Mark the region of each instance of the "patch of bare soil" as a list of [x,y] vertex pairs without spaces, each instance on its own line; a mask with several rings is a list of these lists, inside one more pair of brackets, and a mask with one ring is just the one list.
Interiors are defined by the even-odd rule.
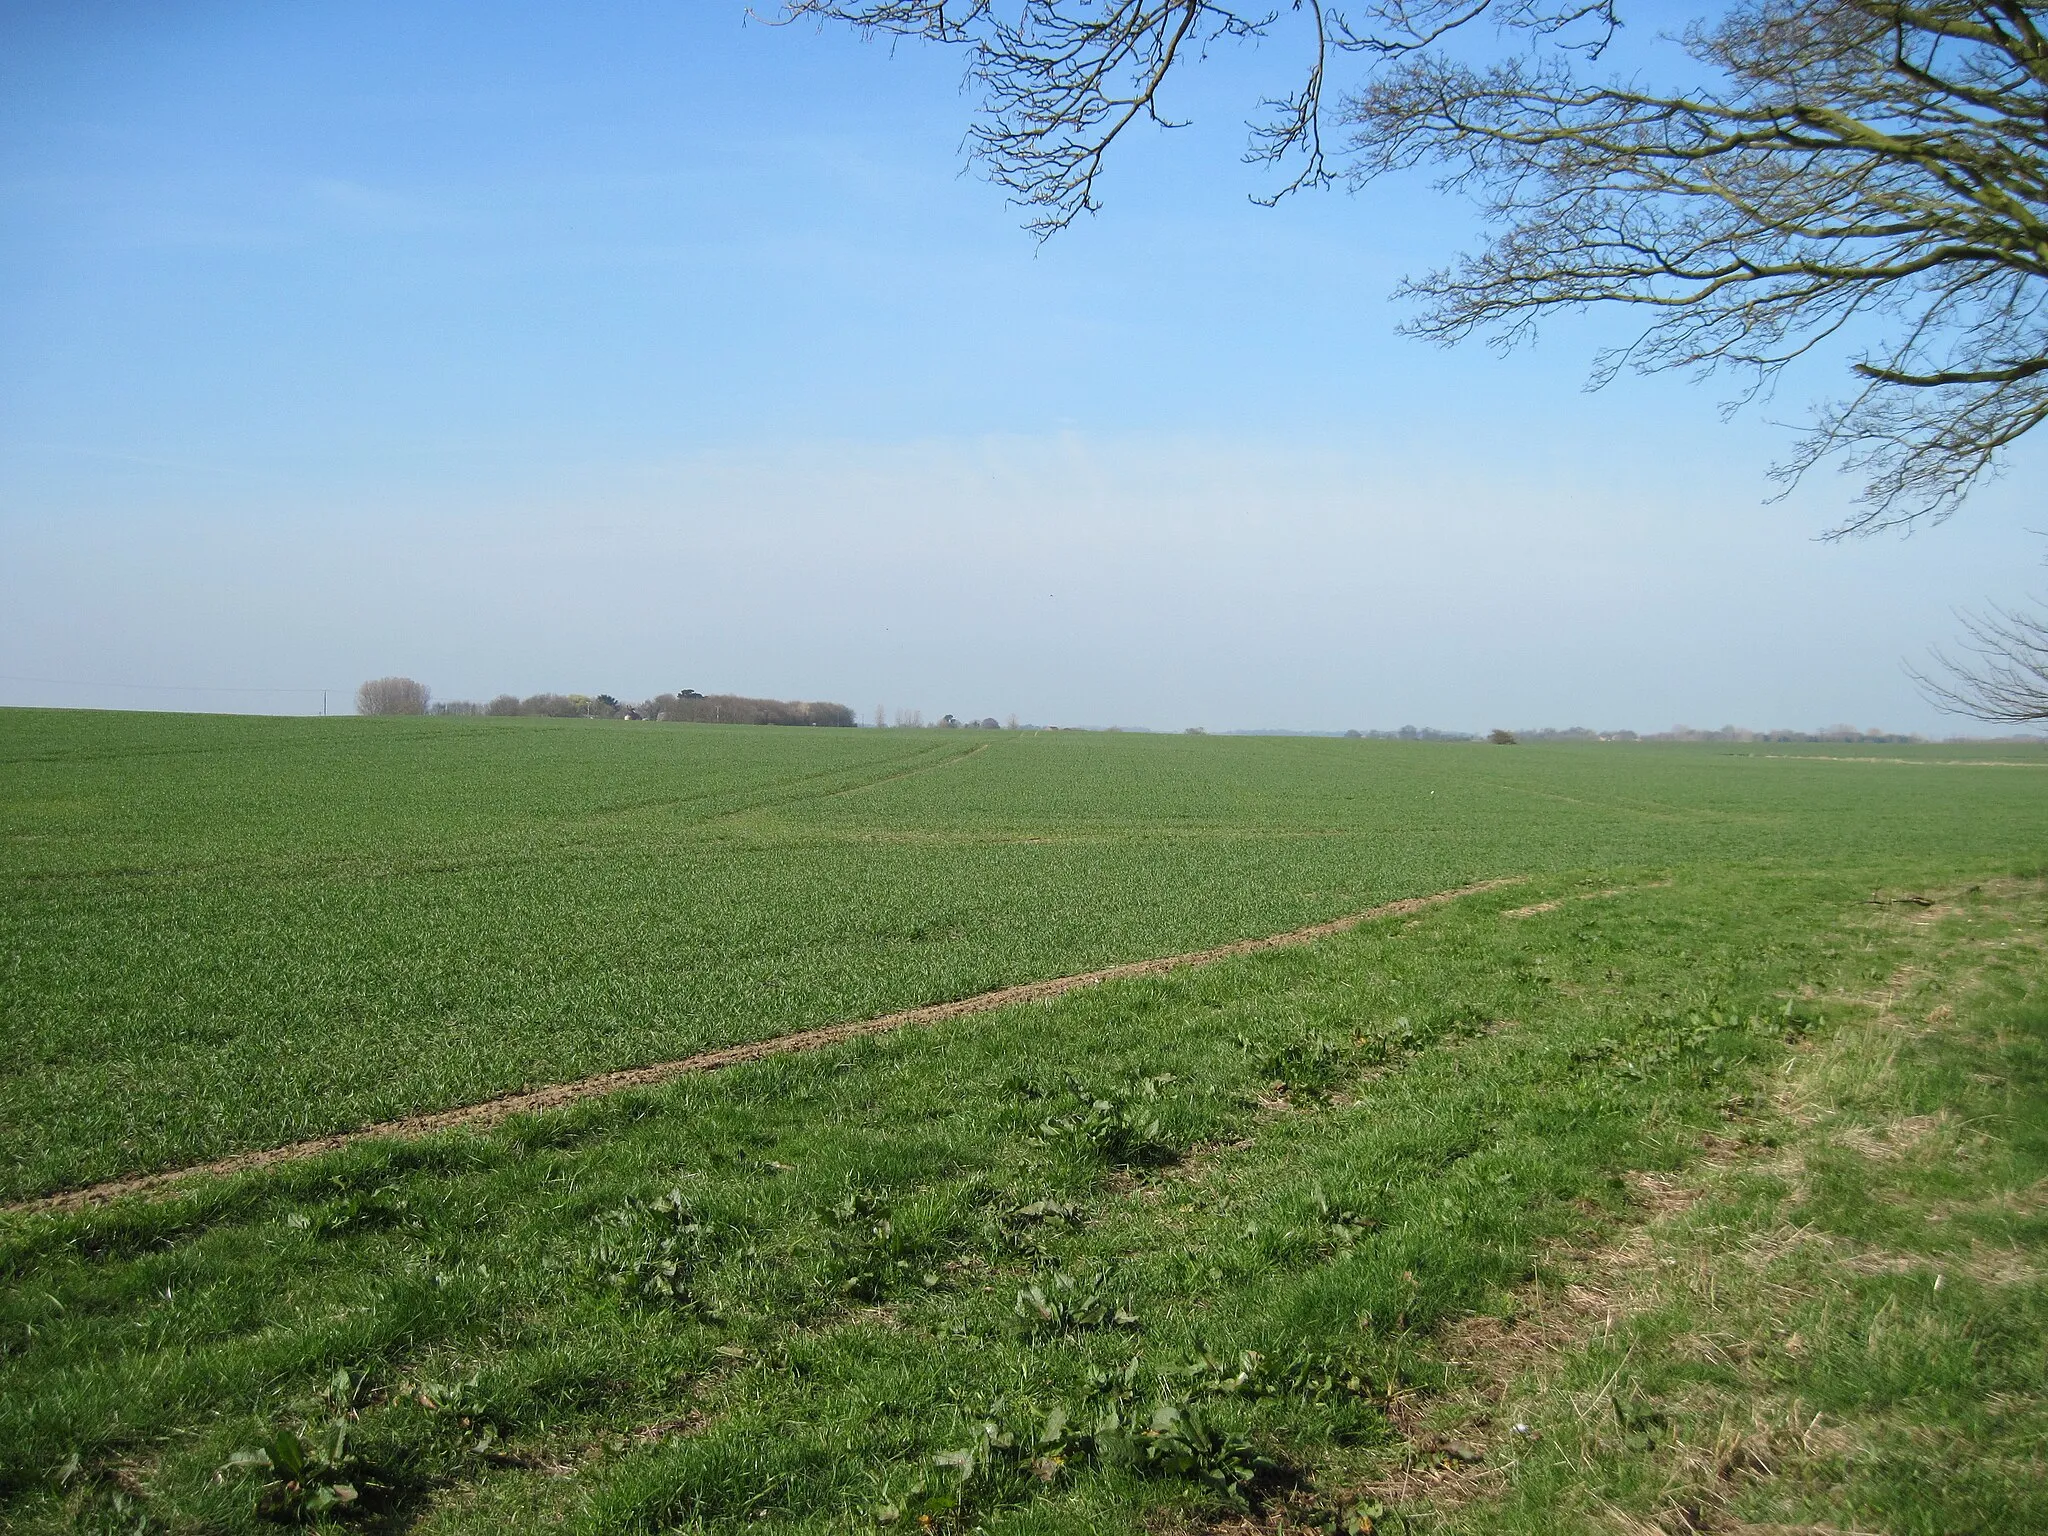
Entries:
[[656,1086],[682,1076],[709,1072],[782,1054],[819,1049],[858,1038],[928,1025],[1024,1003],[1047,1001],[1082,988],[1213,964],[1228,959],[1300,945],[1345,932],[1368,922],[1409,915],[1464,897],[1522,882],[1525,876],[1510,876],[1383,904],[1354,914],[1280,934],[1241,940],[1199,951],[1132,962],[1088,972],[1015,985],[956,1000],[715,1049],[676,1060],[604,1073],[580,1080],[509,1094],[479,1103],[399,1119],[273,1147],[242,1152],[199,1165],[120,1178],[3,1207],[7,1213],[79,1209],[128,1196],[157,1192],[189,1177],[226,1175],[323,1155],[364,1141],[421,1137],[449,1130],[485,1128],[512,1116],[539,1113],[618,1092]]
[[[1582,901],[1607,899],[1644,890],[1668,888],[1673,882],[1668,879],[1637,885],[1620,887],[1580,894],[1571,899]],[[1502,912],[1502,916],[1511,919],[1522,919],[1559,909],[1564,903],[1564,897]]]

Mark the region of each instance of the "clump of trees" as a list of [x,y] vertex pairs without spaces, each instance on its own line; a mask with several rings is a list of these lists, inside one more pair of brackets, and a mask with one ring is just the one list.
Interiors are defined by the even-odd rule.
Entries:
[[1384,730],[1346,731],[1345,736],[1356,739],[1444,742],[1468,742],[1474,739],[1471,733],[1445,731],[1427,727],[1419,728],[1412,725],[1405,725],[1396,730]]
[[[991,716],[961,718],[947,712],[931,725],[933,729],[1036,730],[1035,726],[1021,725],[1017,716],[1011,713],[1006,722]],[[920,709],[899,708],[894,711],[893,728],[922,729],[928,726]],[[873,723],[876,728],[889,728],[892,724],[889,711],[879,704],[874,711]]]
[[1836,724],[1811,731],[1777,728],[1760,730],[1730,725],[1711,730],[1679,725],[1666,732],[1642,734],[1629,730],[1598,732],[1585,727],[1524,729],[1517,734],[1520,741],[1537,743],[1574,742],[1688,742],[1844,744],[1910,744],[1924,742],[1927,738],[1918,734],[1891,733],[1875,728],[1864,730],[1849,724]]
[[356,698],[356,712],[360,715],[422,715],[428,712],[430,691],[426,685],[407,677],[392,676],[365,681],[358,687]]
[[499,695],[482,708],[482,713],[493,716],[534,716],[552,718],[586,718],[609,717],[612,711],[597,698],[580,694],[550,693],[533,694],[524,699],[508,694]]
[[562,719],[607,719],[682,722],[852,727],[856,720],[849,706],[823,701],[779,701],[731,695],[703,695],[695,690],[681,689],[635,705],[607,693],[592,695],[546,692],[523,697],[503,693],[487,702],[454,701],[433,705],[431,712],[438,715],[507,717],[522,716]]
[[688,689],[659,695],[636,709],[645,719],[715,723],[852,727],[856,723],[853,710],[842,704],[820,701],[782,701],[730,695],[702,695]]

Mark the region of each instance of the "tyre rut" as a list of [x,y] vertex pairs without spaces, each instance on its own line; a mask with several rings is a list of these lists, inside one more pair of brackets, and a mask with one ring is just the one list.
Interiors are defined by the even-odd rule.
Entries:
[[513,1116],[543,1112],[624,1091],[657,1086],[679,1077],[704,1073],[784,1054],[814,1050],[856,1039],[1056,997],[1112,981],[1157,975],[1311,942],[1381,919],[1410,915],[1453,900],[1523,882],[1527,876],[1509,876],[1397,901],[1284,933],[1239,940],[1202,950],[1131,962],[1076,974],[1007,986],[960,999],[703,1051],[670,1061],[611,1071],[574,1081],[506,1094],[478,1103],[406,1117],[272,1147],[245,1151],[204,1163],[150,1173],[130,1175],[5,1206],[6,1214],[78,1210],[128,1196],[162,1192],[184,1180],[205,1176],[224,1176],[318,1156],[368,1141],[413,1138],[459,1129],[484,1128]]

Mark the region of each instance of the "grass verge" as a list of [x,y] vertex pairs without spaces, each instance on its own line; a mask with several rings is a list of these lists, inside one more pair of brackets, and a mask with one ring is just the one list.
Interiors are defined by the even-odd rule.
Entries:
[[[1838,1021],[1794,1048],[1757,1105],[1683,1176],[1637,1181],[1656,1218],[1620,1245],[1546,1257],[1541,1275],[1444,1339],[1458,1383],[1430,1406],[1398,1465],[1358,1496],[1402,1510],[1410,1527],[1451,1532],[2024,1532],[2048,1529],[2048,1013],[2041,989],[2048,949],[2048,898],[2037,883],[2002,882],[1958,893],[1930,910],[1907,904],[1856,920],[1870,942],[1900,955],[1883,985],[1812,998]],[[1474,1447],[1474,1464],[1445,1455],[1445,1444]]]
[[[468,1134],[379,1145],[90,1213],[9,1217],[0,1234],[0,1514],[12,1528],[260,1529],[282,1521],[393,1529],[1106,1531],[1244,1525],[1496,1528],[1825,1518],[1891,1498],[1888,1529],[2021,1528],[2040,1405],[2039,1180],[2038,948],[2039,896],[2018,887],[1916,927],[1837,877],[1602,869],[1325,941],[689,1081]],[[1955,1029],[1871,1045],[1912,987],[1948,987]],[[2005,1438],[1966,1462],[1975,1502],[1942,1504],[1916,1473],[1996,1422]],[[1699,1345],[1802,1307],[1813,1317],[1741,1359]],[[1712,1503],[1699,1447],[1757,1425]],[[1939,1128],[1889,1159],[1857,1139],[1947,1109]],[[1696,1298],[1686,1262],[1655,1245],[1685,1237],[1730,1275]],[[1926,1252],[1942,1261],[1936,1329],[1909,1302]],[[1946,1205],[1933,1223],[1873,1193],[1882,1178]],[[1797,1403],[1815,1473],[1769,1438]]]

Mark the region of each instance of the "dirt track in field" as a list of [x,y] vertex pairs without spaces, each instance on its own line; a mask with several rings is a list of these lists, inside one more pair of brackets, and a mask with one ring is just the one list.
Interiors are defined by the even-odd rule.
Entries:
[[[1596,892],[1582,893],[1570,899],[1581,901],[1599,900],[1633,893],[1639,890],[1660,889],[1669,887],[1673,883],[1669,878],[1636,886],[1617,887]],[[1502,912],[1502,916],[1509,919],[1522,919],[1557,910],[1563,905],[1564,897]]]
[[1358,913],[1276,935],[1240,940],[1205,950],[1127,963],[1089,972],[1009,986],[962,999],[706,1051],[672,1061],[610,1072],[570,1082],[509,1094],[480,1103],[398,1119],[269,1148],[246,1151],[206,1163],[152,1173],[128,1176],[4,1207],[8,1213],[80,1209],[126,1196],[158,1191],[191,1177],[227,1175],[332,1152],[364,1141],[418,1137],[449,1130],[489,1126],[511,1116],[536,1113],[625,1090],[655,1086],[681,1076],[712,1071],[781,1054],[812,1050],[854,1039],[1056,997],[1078,989],[1124,979],[1148,976],[1311,942],[1376,920],[1412,914],[1462,897],[1522,882],[1526,877],[1512,875],[1433,894],[1394,901]]

